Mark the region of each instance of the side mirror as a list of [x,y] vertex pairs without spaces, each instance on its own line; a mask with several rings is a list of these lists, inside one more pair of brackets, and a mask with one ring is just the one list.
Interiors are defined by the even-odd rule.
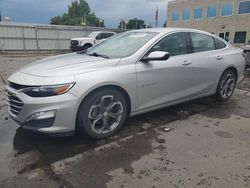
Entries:
[[148,56],[144,56],[141,60],[142,62],[157,61],[163,61],[169,59],[170,55],[169,52],[159,51],[153,51],[155,52],[151,52]]

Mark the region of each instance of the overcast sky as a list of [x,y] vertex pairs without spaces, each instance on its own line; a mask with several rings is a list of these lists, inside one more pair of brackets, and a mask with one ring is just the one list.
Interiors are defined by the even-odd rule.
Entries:
[[[90,6],[91,10],[95,12],[96,16],[105,19],[105,25],[108,27],[116,28],[120,20],[123,19],[127,20],[130,18],[137,18],[142,19],[149,23],[154,24],[155,13],[158,6],[159,12],[159,26],[162,27],[166,19],[167,9],[167,0],[87,0]],[[13,21],[22,22],[42,23],[46,24],[49,23],[50,18],[67,12],[68,6],[72,0],[0,0],[0,10],[2,13],[2,17],[10,17]]]

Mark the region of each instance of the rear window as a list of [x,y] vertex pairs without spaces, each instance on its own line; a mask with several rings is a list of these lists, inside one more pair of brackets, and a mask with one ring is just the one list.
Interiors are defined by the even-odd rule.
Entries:
[[221,49],[226,47],[226,44],[222,41],[218,39],[214,38],[215,45],[216,49]]
[[193,50],[194,54],[196,52],[201,52],[206,51],[215,50],[215,45],[213,37],[211,37],[211,36],[199,33],[190,33],[191,38],[193,46]]

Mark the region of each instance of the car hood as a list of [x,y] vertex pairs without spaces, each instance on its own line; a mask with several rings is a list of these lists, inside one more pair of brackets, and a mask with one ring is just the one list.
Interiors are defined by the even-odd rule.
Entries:
[[19,71],[19,72],[31,75],[43,77],[60,77],[76,75],[88,72],[100,70],[114,67],[119,63],[120,59],[105,59],[101,57],[99,57],[89,56],[84,54],[70,53],[72,54],[68,54],[51,57],[37,61],[26,66]]

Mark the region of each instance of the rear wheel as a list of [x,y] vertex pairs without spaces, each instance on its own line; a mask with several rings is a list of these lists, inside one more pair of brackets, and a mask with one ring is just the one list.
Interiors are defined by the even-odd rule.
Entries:
[[78,125],[81,131],[94,138],[99,139],[105,138],[112,135],[120,129],[124,123],[126,119],[127,115],[127,104],[125,98],[118,90],[112,89],[107,88],[107,89],[100,90],[86,97],[86,98],[82,103],[79,109],[78,116]]
[[225,102],[229,100],[233,94],[233,92],[234,92],[237,80],[236,75],[233,70],[227,69],[222,75],[219,81],[219,83],[217,87],[217,90],[215,96],[216,99],[221,102]]

